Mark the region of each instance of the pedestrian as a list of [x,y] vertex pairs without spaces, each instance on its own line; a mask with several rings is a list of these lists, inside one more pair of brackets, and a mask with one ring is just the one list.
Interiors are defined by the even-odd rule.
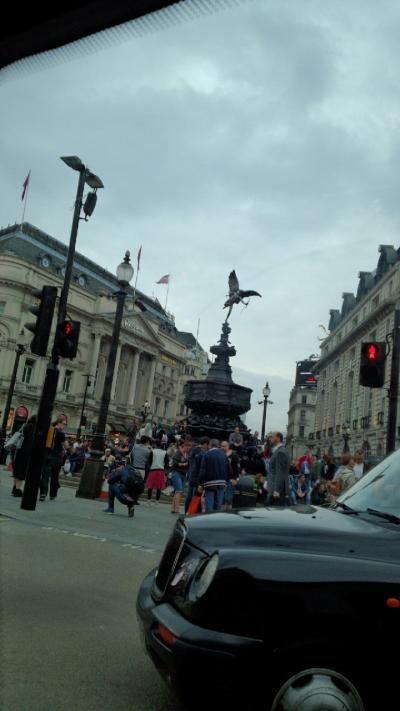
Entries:
[[210,441],[209,437],[205,436],[200,439],[199,444],[195,446],[190,450],[188,460],[188,491],[185,503],[185,514],[187,511],[192,499],[197,493],[199,485],[199,478],[201,462],[205,452],[209,450],[210,446]]
[[45,460],[44,466],[41,477],[40,486],[40,501],[44,501],[48,493],[50,479],[50,500],[55,500],[60,487],[59,482],[59,473],[63,462],[64,448],[66,437],[64,431],[66,421],[62,418],[58,418],[52,425],[53,430],[52,437]]
[[104,455],[100,458],[103,463],[103,471],[104,469],[106,474],[109,471],[113,468],[115,464],[116,458],[112,453],[112,452],[111,448],[106,448],[105,451]]
[[333,482],[337,485],[337,495],[341,494],[352,486],[357,480],[356,476],[353,469],[354,465],[354,460],[352,454],[343,454],[341,458],[341,465],[336,472],[333,478]]
[[244,440],[240,430],[239,426],[236,426],[232,432],[229,437],[229,443],[232,449],[240,456],[241,452],[242,452]]
[[128,458],[128,462],[137,470],[138,470],[144,481],[147,475],[150,455],[150,438],[146,435],[142,435],[139,442],[132,448]]
[[140,495],[144,489],[144,484],[141,475],[137,473],[131,465],[126,465],[118,468],[109,476],[108,481],[109,488],[108,495],[108,507],[103,512],[109,514],[114,514],[114,507],[115,497],[122,504],[127,506],[129,518],[134,516],[134,505]]
[[152,501],[152,493],[154,488],[156,492],[156,496],[155,503],[158,504],[161,495],[161,491],[166,488],[166,477],[165,470],[168,465],[168,457],[164,449],[162,449],[160,441],[156,440],[153,447],[150,451],[150,455],[148,463],[148,475],[145,484],[145,488],[147,491],[147,499],[149,503]]
[[231,478],[231,471],[227,457],[224,451],[219,448],[219,440],[213,438],[210,443],[210,449],[203,456],[201,463],[199,478],[199,491],[205,491],[205,507],[206,513],[210,513],[214,511],[221,511],[226,487]]
[[189,463],[188,458],[192,445],[191,440],[181,440],[173,456],[171,474],[171,482],[174,492],[172,501],[171,514],[179,514],[180,510],[181,497],[184,491],[185,481],[188,470]]
[[269,462],[269,472],[267,484],[268,490],[268,505],[273,504],[283,504],[288,503],[290,491],[289,480],[289,455],[287,450],[283,444],[283,435],[279,432],[273,432],[270,436],[270,440],[272,447],[272,453]]
[[227,484],[224,495],[224,510],[228,511],[232,509],[234,493],[234,487],[236,486],[240,473],[240,461],[237,453],[230,446],[229,441],[221,441],[221,449],[227,457],[230,470],[230,478]]
[[23,438],[21,446],[15,450],[15,456],[13,466],[13,471],[14,485],[12,491],[12,495],[19,498],[22,497],[22,482],[25,480],[31,452],[33,444],[34,435],[37,419],[36,415],[32,415],[22,427],[21,432]]
[[364,457],[362,452],[359,451],[355,453],[354,460],[354,464],[353,471],[356,478],[358,480],[364,475],[365,471]]
[[310,482],[309,478],[305,474],[300,472],[293,483],[290,492],[290,497],[291,501],[294,505],[299,504],[305,504],[310,505],[311,501],[311,493]]
[[328,490],[327,483],[324,479],[320,479],[314,486],[311,495],[311,501],[313,505],[326,506],[329,502],[329,494]]
[[322,478],[326,480],[332,480],[334,477],[336,469],[334,462],[330,456],[324,454],[323,460],[323,464],[321,474]]

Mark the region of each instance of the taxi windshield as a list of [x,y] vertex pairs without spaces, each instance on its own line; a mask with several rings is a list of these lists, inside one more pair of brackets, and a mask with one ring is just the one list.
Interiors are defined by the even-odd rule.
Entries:
[[395,516],[400,517],[400,449],[386,458],[372,469],[353,486],[338,498],[337,502],[346,504],[356,511],[364,511],[370,509]]

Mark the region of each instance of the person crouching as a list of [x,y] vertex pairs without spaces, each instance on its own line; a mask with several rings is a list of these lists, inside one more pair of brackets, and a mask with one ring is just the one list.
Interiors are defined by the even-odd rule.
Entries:
[[109,477],[108,480],[109,489],[108,496],[108,507],[104,511],[105,513],[114,514],[114,507],[115,497],[122,504],[128,507],[128,513],[129,517],[134,517],[134,506],[135,502],[144,489],[144,485],[143,480],[140,474],[136,472],[132,466],[129,465],[117,468]]

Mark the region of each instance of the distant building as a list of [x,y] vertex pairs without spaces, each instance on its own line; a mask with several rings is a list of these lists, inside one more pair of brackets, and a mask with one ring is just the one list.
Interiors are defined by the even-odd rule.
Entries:
[[296,373],[295,386],[291,389],[288,416],[288,422],[286,438],[286,445],[292,459],[296,459],[310,449],[314,449],[315,410],[317,394],[317,380],[313,370],[317,363],[317,358],[311,358],[300,361],[296,364]]
[[[400,306],[400,251],[389,245],[380,245],[377,268],[370,272],[360,272],[357,293],[343,293],[341,310],[330,310],[329,335],[321,344],[321,356],[315,371],[318,375],[316,415],[315,422],[315,440],[316,450],[336,456],[341,454],[346,443],[351,453],[361,449],[364,454],[382,456],[386,449],[388,406],[387,394],[390,382],[391,354],[387,359],[384,388],[372,389],[359,385],[361,344],[366,341],[384,341],[392,332],[394,325],[394,313]],[[396,449],[400,444],[399,432],[400,422],[398,418],[396,436]]]
[[[144,403],[148,400],[152,417],[165,424],[172,424],[184,412],[183,389],[188,370],[194,368],[196,377],[202,378],[207,355],[198,344],[195,350],[187,344],[190,337],[195,344],[194,336],[176,329],[173,317],[164,310],[158,301],[138,291],[133,305],[133,290],[130,286],[123,316],[110,404],[108,426],[111,431],[126,432],[141,413]],[[87,418],[86,432],[90,433],[97,422],[116,307],[112,294],[119,288],[116,276],[80,254],[76,252],[68,303],[68,316],[81,322],[81,329],[78,354],[75,360],[61,359],[59,380],[54,411],[54,415],[65,414],[68,420],[68,430],[72,431],[78,428],[86,379],[85,374],[93,375],[85,410]],[[33,291],[40,288],[45,284],[57,286],[60,292],[64,277],[67,252],[67,246],[28,223],[0,229],[0,409],[4,409],[14,361],[16,336],[26,323],[35,319],[28,310],[34,303]],[[36,413],[45,376],[46,360],[30,353],[29,347],[20,361],[12,407],[26,406],[31,414]],[[54,335],[54,317],[51,344]]]

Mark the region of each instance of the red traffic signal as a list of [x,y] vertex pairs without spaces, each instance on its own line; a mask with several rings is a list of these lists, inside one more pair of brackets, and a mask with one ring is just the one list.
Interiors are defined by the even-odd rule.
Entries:
[[78,348],[80,328],[80,322],[68,320],[65,320],[59,324],[56,337],[56,349],[59,356],[62,357],[72,359],[76,357]]
[[362,344],[361,350],[360,373],[359,383],[363,386],[373,388],[379,388],[383,387],[385,378],[385,372],[386,350],[384,342],[367,342]]

